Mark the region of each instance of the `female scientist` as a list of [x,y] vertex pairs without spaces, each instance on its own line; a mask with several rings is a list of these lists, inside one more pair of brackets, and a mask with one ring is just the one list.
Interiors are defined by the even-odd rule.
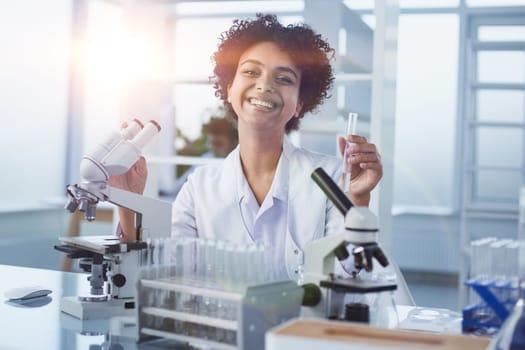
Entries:
[[[215,95],[222,100],[226,109],[234,114],[238,124],[239,144],[222,163],[200,167],[190,176],[173,203],[172,220],[172,235],[194,236],[243,244],[257,242],[273,249],[273,265],[276,275],[296,279],[303,258],[301,253],[307,242],[341,230],[343,226],[343,217],[310,177],[314,168],[321,167],[334,179],[342,178],[341,160],[336,157],[319,154],[294,146],[287,137],[288,132],[298,129],[299,123],[306,113],[314,111],[328,96],[334,78],[330,62],[335,52],[324,39],[305,24],[282,26],[274,16],[258,14],[254,20],[236,20],[230,28],[221,35],[218,49],[214,54],[214,81]],[[355,205],[365,206],[369,204],[370,194],[382,176],[382,165],[376,147],[361,136],[348,135],[338,140],[342,152],[348,141],[356,144],[350,148],[351,180],[348,196]],[[140,193],[144,190],[147,173],[146,163],[142,157],[127,173],[109,180],[113,186]],[[123,238],[131,239],[134,234],[133,214],[120,207],[120,221]]]

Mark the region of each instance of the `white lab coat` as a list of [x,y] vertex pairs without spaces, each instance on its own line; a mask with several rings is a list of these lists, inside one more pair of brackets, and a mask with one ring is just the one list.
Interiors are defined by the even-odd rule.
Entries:
[[[253,243],[251,235],[246,231],[241,213],[237,174],[240,167],[239,149],[238,147],[220,164],[201,166],[191,174],[174,202],[172,218],[172,235],[198,236],[205,238],[226,240],[239,243]],[[288,184],[282,183],[276,185],[288,187],[288,211],[285,244],[285,261],[288,275],[293,278],[298,276],[298,267],[303,265],[303,250],[307,242],[335,232],[340,232],[343,228],[343,216],[311,178],[311,173],[318,167],[322,167],[337,183],[341,177],[341,161],[337,157],[320,154],[296,147],[286,137],[283,144],[282,161],[287,161],[289,168]]]
[[[199,167],[191,174],[174,202],[172,217],[172,235],[198,236],[204,238],[226,240],[243,244],[253,243],[252,236],[246,231],[241,213],[237,174],[240,164],[239,151],[238,146],[222,163]],[[313,152],[294,146],[286,137],[283,144],[283,160],[288,162],[289,170],[288,184],[282,183],[278,186],[288,186],[288,211],[285,244],[285,262],[289,277],[296,280],[299,276],[300,268],[303,264],[303,250],[308,242],[333,233],[341,233],[344,229],[344,217],[311,178],[311,173],[318,167],[322,167],[331,178],[338,182],[342,175],[341,160],[336,157]],[[415,305],[405,280],[395,262],[389,257],[391,264],[385,270],[376,262],[375,271],[390,271],[396,273],[398,280],[398,289],[395,293],[396,302],[403,305]],[[337,274],[343,271],[337,263],[335,267]]]

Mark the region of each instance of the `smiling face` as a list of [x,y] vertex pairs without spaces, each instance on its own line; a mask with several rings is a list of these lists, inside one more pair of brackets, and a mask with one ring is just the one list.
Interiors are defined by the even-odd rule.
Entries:
[[263,131],[272,131],[284,134],[286,123],[292,118],[298,115],[302,105],[299,99],[299,91],[301,79],[301,72],[294,64],[289,55],[272,42],[262,42],[254,45],[248,49],[241,55],[233,81],[228,89],[229,100],[235,112],[239,118],[239,130],[247,126]]

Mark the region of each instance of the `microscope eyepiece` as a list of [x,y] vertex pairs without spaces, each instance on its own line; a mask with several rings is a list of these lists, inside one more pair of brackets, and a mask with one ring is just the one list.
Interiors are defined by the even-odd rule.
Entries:
[[317,184],[321,189],[333,203],[340,212],[345,216],[353,205],[353,204],[343,191],[342,191],[330,177],[320,166],[319,168],[315,169],[311,175],[311,177]]

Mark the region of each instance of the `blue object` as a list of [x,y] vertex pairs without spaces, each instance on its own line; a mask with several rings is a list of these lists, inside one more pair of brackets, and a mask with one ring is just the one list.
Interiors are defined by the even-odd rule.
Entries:
[[509,283],[481,282],[476,279],[472,279],[464,283],[472,288],[480,297],[482,301],[475,305],[471,305],[463,309],[463,316],[462,327],[464,333],[475,332],[480,330],[487,331],[491,329],[499,329],[507,318],[516,303],[519,296],[518,287],[515,283],[513,284]]
[[512,312],[501,328],[496,337],[495,336],[487,349],[494,350],[525,350],[525,311],[524,306],[525,302],[524,299],[519,299]]
[[514,329],[510,346],[510,350],[525,350],[525,315],[522,314],[521,318],[518,321]]

